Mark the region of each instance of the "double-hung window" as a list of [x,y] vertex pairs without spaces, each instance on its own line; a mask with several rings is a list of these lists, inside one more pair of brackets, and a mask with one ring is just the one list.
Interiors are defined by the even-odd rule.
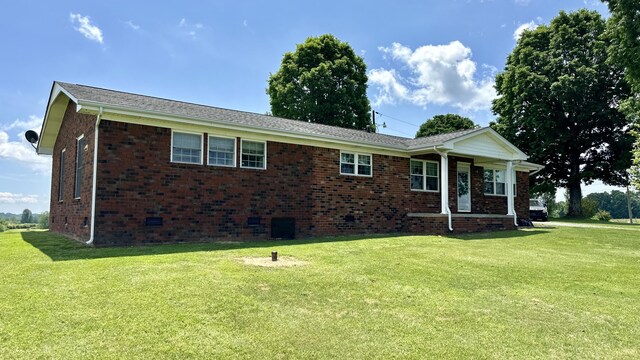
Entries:
[[341,152],[340,157],[340,174],[347,175],[372,176],[372,155],[368,154],[363,154],[347,152]]
[[236,142],[235,138],[227,138],[223,137],[209,136],[208,141],[208,165],[222,166],[235,167],[236,160]]
[[241,168],[262,169],[266,169],[266,142],[259,141],[241,140]]
[[74,198],[78,199],[81,197],[82,177],[83,162],[84,140],[84,135],[77,138],[76,155],[75,179]]
[[[487,195],[506,195],[506,170],[492,169],[484,168],[484,193]],[[513,189],[513,193],[515,197],[516,194],[516,172],[514,171],[512,175]]]
[[179,132],[172,132],[172,148],[171,161],[174,162],[179,163],[202,164],[202,135],[200,134],[185,133]]
[[439,171],[438,162],[432,161],[414,160],[410,160],[410,174],[411,190],[424,191],[433,191],[435,192],[439,191]]

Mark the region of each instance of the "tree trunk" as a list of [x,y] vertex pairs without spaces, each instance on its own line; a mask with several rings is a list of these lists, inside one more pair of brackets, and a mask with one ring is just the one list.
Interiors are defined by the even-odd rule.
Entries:
[[580,181],[576,182],[572,181],[567,185],[567,190],[569,194],[569,205],[567,215],[569,217],[578,217],[582,216],[582,209],[581,205],[582,195],[581,190]]

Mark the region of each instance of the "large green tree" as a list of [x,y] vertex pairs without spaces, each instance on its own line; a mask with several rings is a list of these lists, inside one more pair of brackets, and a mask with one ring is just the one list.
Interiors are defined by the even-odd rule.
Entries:
[[271,113],[276,116],[311,122],[363,130],[371,128],[370,104],[366,94],[367,86],[366,66],[363,59],[357,55],[348,43],[340,41],[332,35],[327,34],[317,37],[310,37],[303,43],[297,45],[295,52],[284,53],[280,69],[269,77],[267,92],[270,97]]
[[532,178],[534,192],[544,192],[556,187],[567,187],[569,196],[568,216],[581,216],[581,182],[590,183],[598,178],[609,184],[625,184],[626,172],[631,163],[630,153],[632,138],[626,118],[618,109],[620,102],[629,96],[630,90],[623,78],[622,68],[607,61],[607,48],[610,43],[605,33],[605,22],[597,12],[581,10],[573,13],[561,12],[551,23],[523,33],[514,50],[508,57],[505,70],[496,76],[496,87],[499,97],[493,101],[493,111],[498,117],[492,127],[528,154],[533,162],[542,164],[546,167]]
[[640,91],[640,1],[636,0],[604,0],[608,5],[611,15],[608,21],[608,28],[607,29],[610,34],[611,42],[609,46],[609,57],[615,63],[625,68],[625,75],[628,82],[633,86],[635,91]]
[[478,127],[471,119],[455,114],[447,114],[443,115],[436,115],[424,122],[420,127],[416,134],[416,138],[441,134],[461,130],[472,129]]
[[607,27],[611,40],[609,47],[609,58],[611,62],[624,67],[625,77],[632,87],[634,95],[621,104],[621,108],[628,118],[630,122],[634,123],[636,132],[636,142],[634,146],[634,165],[632,171],[635,186],[640,188],[640,0],[605,0],[608,4],[611,15],[607,23]]

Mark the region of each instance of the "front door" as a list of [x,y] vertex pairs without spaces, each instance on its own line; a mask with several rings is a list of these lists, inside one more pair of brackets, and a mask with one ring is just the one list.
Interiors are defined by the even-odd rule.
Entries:
[[466,163],[458,163],[457,168],[457,200],[458,212],[470,212],[471,210],[470,178],[470,165]]

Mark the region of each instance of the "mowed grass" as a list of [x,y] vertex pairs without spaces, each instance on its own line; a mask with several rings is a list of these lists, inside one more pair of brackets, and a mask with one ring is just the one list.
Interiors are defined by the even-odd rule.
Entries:
[[[460,237],[406,236],[319,239],[262,243],[175,245],[131,248],[89,248],[48,232],[30,231],[0,233],[0,358],[140,358],[315,358],[367,359],[376,358],[575,358],[635,359],[640,357],[640,231],[561,227],[480,234]],[[243,257],[268,257],[273,249],[281,255],[307,262],[304,266],[273,268],[250,266],[238,260]]]

